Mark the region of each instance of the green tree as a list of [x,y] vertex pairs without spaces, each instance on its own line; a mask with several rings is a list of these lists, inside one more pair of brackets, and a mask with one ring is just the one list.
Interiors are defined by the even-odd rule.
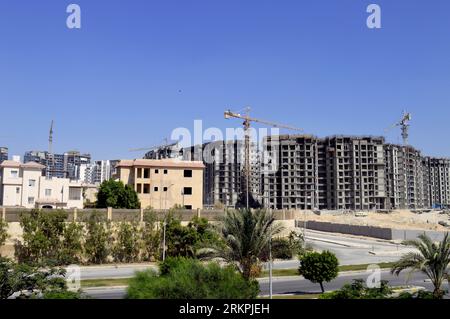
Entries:
[[197,260],[184,258],[169,258],[160,266],[161,272],[161,276],[151,270],[138,273],[130,282],[127,293],[127,298],[132,299],[252,299],[256,298],[259,292],[259,284],[255,281],[247,281],[232,266],[222,267],[216,263],[212,263],[204,264]]
[[110,222],[106,220],[105,216],[102,215],[98,212],[93,212],[89,218],[86,225],[87,231],[86,239],[85,244],[85,252],[88,262],[96,264],[101,264],[106,262],[109,255],[110,255],[111,251],[112,234]]
[[63,211],[56,211],[44,212],[40,210],[33,210],[29,213],[21,213],[20,221],[23,231],[23,242],[17,241],[15,247],[15,253],[19,262],[32,263],[42,263],[56,265],[61,263],[60,258],[62,243],[62,239],[65,227],[65,222],[67,218],[67,213]]
[[[0,299],[6,299],[14,295],[15,298],[21,299],[38,298],[51,292],[55,293],[63,293],[67,292],[67,284],[65,278],[65,269],[61,268],[49,267],[44,264],[36,265],[22,264],[18,264],[8,259],[0,257]],[[76,297],[73,293],[71,297]]]
[[283,228],[280,224],[274,222],[274,219],[270,213],[265,210],[236,210],[228,211],[222,220],[218,230],[224,245],[217,247],[212,246],[210,250],[203,250],[203,257],[221,257],[229,263],[234,264],[240,271],[245,279],[248,280],[257,277],[261,270],[261,261],[272,237],[281,232]]
[[100,208],[108,208],[106,207],[129,209],[136,209],[140,208],[140,202],[138,196],[136,192],[133,188],[128,185],[124,185],[121,181],[108,180],[103,182],[100,186],[99,190],[97,194],[97,207]]
[[0,217],[0,247],[4,245],[9,236],[7,230],[8,232],[8,223],[2,219]]
[[338,270],[339,264],[338,260],[334,254],[328,251],[321,252],[323,253],[313,252],[307,253],[299,257],[300,261],[299,274],[308,280],[314,283],[319,283],[321,288],[321,292],[325,292],[323,284],[325,282],[329,282],[334,279],[338,276],[339,268]]
[[412,273],[414,271],[419,271],[427,275],[433,284],[434,288],[433,294],[436,299],[442,299],[445,293],[441,288],[444,280],[448,274],[448,268],[450,261],[450,239],[447,232],[442,241],[438,243],[434,243],[431,238],[424,234],[419,235],[417,240],[404,241],[404,244],[416,248],[419,252],[410,252],[402,256],[400,260],[395,264],[393,266],[391,270],[392,274],[399,275],[403,270],[410,269]]
[[63,232],[62,247],[60,257],[59,259],[61,263],[66,265],[70,264],[74,264],[81,263],[83,254],[83,246],[84,230],[84,226],[75,222],[70,222],[72,223],[66,224]]
[[112,250],[112,254],[116,262],[134,262],[138,260],[140,251],[139,240],[140,238],[137,225],[136,223],[125,222],[121,222],[118,229],[117,233],[117,237]]
[[146,261],[151,261],[158,260],[160,255],[161,241],[161,231],[156,227],[157,223],[157,217],[154,211],[150,209],[144,211],[144,221],[142,225],[140,230],[142,246],[142,259]]

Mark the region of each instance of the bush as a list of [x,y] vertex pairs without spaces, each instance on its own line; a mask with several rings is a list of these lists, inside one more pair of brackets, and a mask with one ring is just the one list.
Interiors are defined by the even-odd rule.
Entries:
[[215,263],[211,263],[204,265],[197,260],[182,258],[168,258],[161,266],[162,271],[160,276],[154,271],[149,271],[139,272],[130,282],[127,293],[127,298],[134,299],[255,299],[259,292],[259,284],[255,281],[246,281],[234,268],[229,266],[224,268]]
[[76,264],[81,263],[82,259],[83,252],[83,248],[84,228],[82,224],[78,224],[73,221],[65,226],[63,233],[62,249],[61,254],[59,259],[61,263],[66,265],[71,264]]
[[144,212],[144,222],[141,228],[141,240],[143,248],[142,251],[142,259],[146,261],[150,261],[159,260],[160,256],[161,246],[161,231],[156,227],[157,219],[156,215],[153,210],[148,210]]
[[105,217],[98,212],[92,213],[87,222],[87,235],[85,243],[85,252],[88,262],[96,264],[101,264],[107,262],[108,257],[111,251],[111,247],[112,235],[110,222],[105,220]]
[[24,263],[37,264],[42,263],[54,265],[61,264],[60,257],[62,245],[61,237],[63,237],[67,215],[64,211],[58,211],[44,212],[40,210],[33,210],[29,213],[21,213],[20,221],[23,231],[23,242],[17,241],[15,247],[15,253],[18,261]]
[[323,282],[328,282],[336,278],[338,274],[338,270],[339,264],[338,260],[334,254],[328,251],[321,252],[323,253],[311,252],[306,254],[300,257],[300,261],[299,274],[303,276],[306,279],[314,283],[319,283],[321,288],[322,292],[324,292]]
[[37,298],[50,292],[57,293],[63,293],[67,292],[67,285],[64,277],[65,273],[64,269],[49,267],[44,268],[44,264],[33,266],[25,264],[17,264],[8,259],[0,257],[0,299],[6,299],[12,296],[18,299],[24,299]]
[[2,219],[0,219],[0,247],[4,245],[9,236],[7,232],[8,228],[8,223]]
[[123,222],[119,224],[116,242],[115,243],[112,252],[115,261],[120,262],[134,262],[138,260],[139,256],[140,249],[139,242],[139,235],[138,228],[136,223]]
[[105,208],[109,207],[116,208],[132,209],[136,209],[140,208],[140,202],[137,194],[135,190],[128,185],[124,185],[121,181],[108,180],[103,182],[100,186],[99,190],[97,194],[97,208]]
[[293,250],[288,239],[278,238],[272,241],[272,255],[274,259],[290,260],[293,256]]
[[381,281],[379,288],[369,288],[364,284],[364,280],[359,279],[350,284],[346,285],[339,290],[333,292],[322,294],[319,299],[368,299],[388,299],[392,293],[387,281]]

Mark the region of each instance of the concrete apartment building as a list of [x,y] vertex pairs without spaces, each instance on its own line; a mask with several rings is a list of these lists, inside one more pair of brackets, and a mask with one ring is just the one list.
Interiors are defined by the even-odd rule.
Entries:
[[424,201],[426,201],[428,207],[437,208],[446,207],[450,207],[450,159],[427,157],[423,158],[424,176]]
[[4,161],[8,160],[9,156],[8,155],[8,151],[9,151],[7,147],[0,147],[0,164]]
[[204,166],[202,162],[196,161],[184,161],[176,159],[155,160],[143,159],[136,159],[134,160],[121,160],[117,165],[115,178],[134,188],[138,194],[142,208],[151,207],[155,209],[168,209],[176,205],[184,206],[187,209],[192,209],[203,208],[203,176]]
[[69,179],[53,178],[48,178],[42,175],[45,169],[44,165],[38,163],[30,162],[23,164],[17,161],[4,161],[0,166],[0,205],[10,207],[39,208],[83,208],[83,185],[79,182],[74,182]]
[[[383,137],[368,137],[338,136],[323,138],[305,135],[286,135],[274,137],[265,138],[264,147],[270,157],[278,160],[278,168],[275,172],[263,173],[263,194],[265,206],[276,209],[338,209],[348,210],[369,209],[384,209],[386,204],[383,142]],[[278,145],[275,139],[279,140]]]
[[77,151],[70,151],[63,154],[50,154],[46,151],[27,151],[24,156],[24,162],[35,162],[44,165],[44,173],[46,177],[67,178],[77,180],[83,179],[83,173],[80,169],[81,165],[85,165],[90,164],[91,160],[90,154],[81,154]]
[[[245,181],[242,177],[245,157],[244,146],[244,142],[239,140],[231,140],[229,141],[217,141],[206,143],[183,149],[183,159],[190,161],[202,161],[205,166],[204,174],[203,178],[204,182],[203,189],[204,205],[210,207],[220,205],[227,207],[235,207],[239,199],[246,187]],[[258,149],[256,143],[250,143],[250,171],[249,188],[252,195],[255,200],[260,201],[261,185],[261,180],[260,161]]]
[[413,209],[429,207],[429,202],[426,195],[428,187],[428,183],[426,178],[427,174],[426,168],[423,164],[423,158],[421,152],[410,146],[403,146],[391,144],[385,144],[385,157],[386,165],[385,167],[387,180],[386,185],[388,201],[388,208],[393,209]]

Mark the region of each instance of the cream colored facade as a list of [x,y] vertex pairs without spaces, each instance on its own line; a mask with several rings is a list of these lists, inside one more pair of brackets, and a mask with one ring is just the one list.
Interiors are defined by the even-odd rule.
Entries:
[[63,178],[48,178],[42,176],[42,172],[45,167],[40,164],[32,162],[23,164],[15,161],[4,161],[0,166],[0,205],[7,207],[42,208],[83,208],[83,185],[79,182]]
[[203,174],[204,166],[202,162],[198,161],[184,161],[175,159],[159,160],[137,159],[135,160],[121,160],[117,166],[115,178],[133,187],[136,191],[140,200],[142,208],[151,207],[155,209],[169,209],[176,205],[183,206],[187,209],[201,209],[203,206]]

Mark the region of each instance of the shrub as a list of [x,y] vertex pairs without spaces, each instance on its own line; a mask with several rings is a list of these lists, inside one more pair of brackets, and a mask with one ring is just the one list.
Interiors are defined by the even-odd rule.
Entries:
[[156,215],[153,210],[148,210],[144,212],[144,221],[140,231],[141,237],[142,247],[143,245],[142,254],[142,259],[146,261],[150,261],[159,260],[160,255],[161,235],[161,231],[156,227],[157,219]]
[[17,264],[10,260],[5,258],[0,258],[0,299],[5,299],[14,296],[15,298],[22,299],[38,298],[50,292],[57,293],[63,293],[67,292],[67,285],[64,277],[65,273],[65,270],[61,268],[45,267],[44,269],[45,264],[32,266],[27,264]]
[[9,236],[7,232],[8,228],[8,223],[2,219],[0,219],[0,247],[4,245]]
[[34,264],[45,263],[55,265],[62,263],[59,259],[62,245],[62,239],[64,232],[67,215],[64,211],[58,211],[44,212],[40,210],[33,210],[29,213],[21,213],[20,221],[23,231],[23,242],[17,241],[15,246],[15,253],[19,262]]
[[96,264],[101,264],[106,262],[109,255],[111,251],[111,247],[112,235],[110,222],[105,220],[105,217],[98,212],[92,213],[87,222],[86,229],[87,227],[87,232],[85,244],[85,252],[88,262]]
[[127,293],[127,297],[131,299],[255,299],[259,291],[259,284],[255,281],[246,281],[234,268],[229,266],[224,268],[215,263],[211,263],[204,265],[197,260],[182,258],[169,258],[161,266],[162,271],[159,277],[155,271],[149,271],[139,272],[130,282]]
[[76,264],[82,261],[83,248],[84,228],[82,224],[78,224],[74,222],[65,225],[63,233],[62,249],[60,257],[61,264]]
[[314,283],[319,283],[321,288],[322,292],[324,292],[323,282],[328,282],[336,278],[338,274],[338,268],[339,264],[338,260],[334,254],[328,251],[321,252],[323,253],[311,252],[306,254],[300,257],[300,261],[299,274],[301,275],[306,279]]
[[364,284],[364,280],[359,279],[350,284],[344,285],[341,289],[333,292],[322,294],[318,299],[388,299],[392,293],[387,281],[381,281],[379,288],[369,288]]
[[117,234],[117,238],[112,251],[113,256],[115,261],[122,262],[134,262],[138,260],[139,256],[140,249],[139,244],[139,235],[138,228],[136,223],[120,222]]

